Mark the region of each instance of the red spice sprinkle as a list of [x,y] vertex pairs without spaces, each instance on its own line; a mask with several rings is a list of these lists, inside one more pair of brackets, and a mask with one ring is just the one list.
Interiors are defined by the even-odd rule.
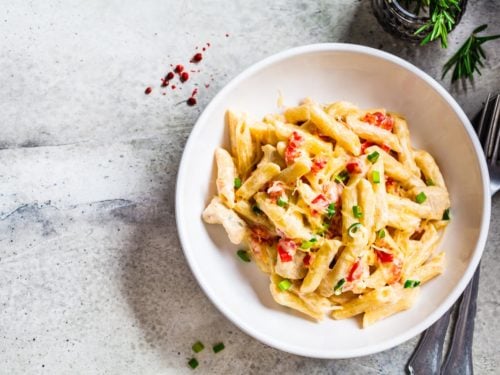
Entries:
[[147,87],[145,90],[145,94],[148,95],[152,92],[152,88],[151,87]]
[[169,81],[166,79],[162,79],[162,82],[161,87],[167,87],[169,85]]
[[210,47],[212,45],[208,42],[206,43],[207,47]]
[[182,82],[184,82],[188,80],[189,78],[189,74],[186,72],[182,72],[180,76],[181,83]]
[[186,102],[188,104],[186,105],[192,106],[196,105],[197,101],[194,97],[189,97],[191,98],[188,98]]
[[206,48],[204,47],[203,46],[202,51],[206,51]]
[[174,74],[173,72],[169,72],[166,76],[165,78],[166,80],[170,80],[174,78]]
[[181,73],[184,69],[185,68],[181,65],[180,64],[176,65],[176,66],[174,70],[177,73]]
[[171,87],[173,90],[176,89],[176,85],[172,85]]
[[196,88],[195,88],[192,93],[191,96],[193,97],[198,93],[198,89]]
[[196,63],[201,61],[203,59],[203,55],[201,53],[197,53],[192,57],[191,62],[192,62]]
[[204,84],[205,88],[209,88],[210,86],[210,84],[205,84],[205,86]]

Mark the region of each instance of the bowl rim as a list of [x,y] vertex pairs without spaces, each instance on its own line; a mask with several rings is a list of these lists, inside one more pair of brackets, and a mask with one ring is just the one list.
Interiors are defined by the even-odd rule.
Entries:
[[[441,317],[457,300],[472,277],[480,261],[486,242],[489,228],[491,209],[491,200],[488,169],[481,145],[468,118],[453,97],[433,78],[411,63],[390,53],[361,45],[345,43],[321,43],[301,46],[285,50],[267,57],[245,69],[220,90],[202,112],[195,124],[187,140],[179,166],[176,183],[175,200],[175,210],[176,224],[181,245],[189,266],[197,281],[209,299],[225,317],[247,334],[256,339],[270,346],[289,353],[312,358],[339,359],[365,356],[386,350],[396,346],[410,339],[425,330]],[[293,346],[256,331],[252,327],[241,321],[237,315],[225,308],[225,304],[217,295],[215,291],[208,287],[200,273],[192,252],[186,250],[187,239],[189,235],[183,223],[184,216],[181,204],[184,188],[188,173],[185,167],[187,159],[192,152],[194,141],[201,130],[201,125],[226,94],[241,82],[264,68],[284,60],[300,55],[322,52],[334,52],[364,54],[391,62],[409,71],[424,81],[442,97],[453,110],[459,119],[473,145],[480,170],[483,194],[482,213],[479,237],[475,245],[471,259],[464,273],[456,286],[439,307],[425,319],[410,329],[385,341],[360,348],[344,350],[318,350]]]

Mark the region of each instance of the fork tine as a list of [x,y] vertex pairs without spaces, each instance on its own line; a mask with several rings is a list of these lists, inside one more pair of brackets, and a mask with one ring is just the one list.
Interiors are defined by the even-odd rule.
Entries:
[[491,101],[495,101],[494,107],[489,121],[488,122],[489,126],[487,130],[487,135],[484,141],[483,146],[485,155],[487,159],[489,159],[492,153],[492,147],[494,139],[493,135],[494,125],[492,122],[494,113],[496,109],[498,102],[498,98],[495,99],[491,99]]
[[493,148],[491,156],[491,160],[488,161],[492,165],[496,165],[498,158],[499,151],[500,145],[500,134],[498,134],[499,130],[500,105],[500,94],[498,94],[496,98],[495,105],[492,118],[493,118],[492,126],[491,127],[492,139],[490,139],[491,147]]
[[480,141],[482,143],[484,136],[483,131],[488,129],[484,126],[487,112],[489,111],[487,111],[491,97],[491,93],[489,93],[482,111],[481,116],[478,127],[477,128],[477,134]]

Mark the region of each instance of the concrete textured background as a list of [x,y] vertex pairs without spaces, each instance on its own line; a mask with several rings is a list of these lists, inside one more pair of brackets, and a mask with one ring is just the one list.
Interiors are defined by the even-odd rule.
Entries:
[[[369,0],[308,1],[292,0],[265,1],[143,0],[80,1],[76,0],[15,1],[0,0],[0,276],[0,374],[190,374],[186,362],[191,356],[190,345],[199,338],[207,345],[222,339],[227,348],[216,356],[206,350],[197,356],[200,361],[199,373],[224,374],[400,374],[417,341],[417,337],[389,351],[361,358],[346,360],[315,360],[282,353],[253,340],[227,321],[205,297],[188,269],[177,236],[174,217],[175,179],[183,147],[197,117],[218,90],[240,71],[266,56],[290,47],[319,42],[352,42],[379,48],[405,58],[439,80],[442,65],[472,29],[482,23],[490,23],[490,33],[499,32],[500,3],[495,1],[470,1],[461,25],[450,35],[450,49],[443,50],[437,45],[416,48],[385,33],[374,19]],[[500,264],[500,198],[493,198],[491,230],[483,260],[474,346],[475,371],[480,374],[498,373],[500,337],[500,287],[496,272]],[[449,84],[449,78],[441,82],[471,116],[479,110],[487,92],[500,89],[500,41],[487,46],[489,61],[480,78],[466,90]],[[195,48],[211,42],[199,70],[181,89],[159,90],[160,77],[168,71],[170,63],[187,63]],[[195,83],[199,83],[198,105],[193,108],[179,102],[188,98]],[[150,96],[144,95],[144,88],[150,85],[154,88]]]

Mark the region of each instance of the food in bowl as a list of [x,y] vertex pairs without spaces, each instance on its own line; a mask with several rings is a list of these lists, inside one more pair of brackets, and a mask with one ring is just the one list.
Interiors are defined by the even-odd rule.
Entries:
[[287,108],[280,114],[266,115],[262,121],[251,120],[247,115],[228,111],[226,116],[230,138],[230,151],[217,147],[215,154],[217,169],[217,194],[203,212],[204,222],[223,225],[232,243],[245,246],[261,270],[270,275],[270,292],[277,303],[292,308],[316,320],[322,320],[327,313],[332,319],[344,319],[363,314],[362,325],[366,327],[413,305],[421,285],[444,271],[445,252],[436,252],[440,238],[450,219],[450,199],[443,177],[433,157],[426,151],[412,148],[408,126],[404,116],[381,109],[362,110],[347,101],[320,105],[308,99],[298,106]]

